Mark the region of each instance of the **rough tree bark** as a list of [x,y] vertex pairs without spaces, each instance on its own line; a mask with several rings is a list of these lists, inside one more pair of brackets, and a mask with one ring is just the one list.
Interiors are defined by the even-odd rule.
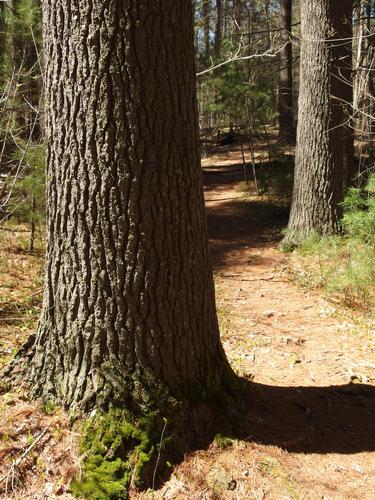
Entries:
[[292,20],[292,0],[281,0],[280,9],[280,13],[282,32],[281,30],[280,41],[284,48],[280,51],[279,58],[280,71],[279,74],[279,139],[293,142],[295,139],[295,132],[293,106],[293,63],[291,38]]
[[313,232],[323,235],[331,234],[339,231],[342,212],[340,203],[343,199],[348,180],[353,173],[353,135],[350,125],[350,118],[352,98],[352,55],[351,46],[353,1],[349,0],[335,1],[318,0],[313,2],[301,0],[302,35],[300,87],[295,178],[291,214],[285,244],[296,244]]
[[191,1],[146,0],[142,2],[87,0],[64,2],[44,0],[43,7],[46,72],[46,112],[48,200],[47,257],[43,310],[36,336],[25,345],[8,370],[8,377],[26,376],[33,395],[55,400],[69,408],[78,408],[85,412],[95,407],[123,406],[138,411],[168,404],[170,396],[192,408],[229,385],[232,375],[220,341],[215,306],[213,281],[208,249],[200,166]]

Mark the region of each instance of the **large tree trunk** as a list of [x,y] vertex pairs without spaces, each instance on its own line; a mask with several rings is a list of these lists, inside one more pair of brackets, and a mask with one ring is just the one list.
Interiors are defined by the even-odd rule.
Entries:
[[295,141],[294,113],[293,112],[293,64],[291,36],[292,22],[292,0],[281,0],[280,10],[281,24],[282,29],[280,39],[283,48],[280,52],[279,57],[280,70],[279,75],[279,139],[290,141]]
[[[43,3],[46,69],[47,157],[48,197],[47,254],[44,305],[36,337],[25,345],[18,358],[29,357],[27,375],[33,394],[87,411],[94,407],[125,406],[132,409],[166,405],[169,395],[188,404],[209,399],[232,375],[220,342],[215,306],[213,281],[208,249],[200,166],[191,1],[166,2],[161,0],[129,1],[73,0],[61,3],[50,0]],[[17,375],[17,359],[9,371]]]
[[350,39],[352,35],[352,0],[333,1],[319,0],[313,2],[301,0],[302,36],[300,86],[295,179],[291,212],[286,243],[297,243],[313,232],[325,235],[334,233],[340,230],[340,219],[343,211],[340,206],[353,168],[353,135],[350,126],[350,118],[352,98],[352,83],[351,78],[352,56]]

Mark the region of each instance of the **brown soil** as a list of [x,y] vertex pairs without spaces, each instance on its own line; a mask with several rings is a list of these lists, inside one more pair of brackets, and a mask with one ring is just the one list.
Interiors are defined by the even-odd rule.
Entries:
[[[375,326],[362,315],[340,308],[319,292],[304,290],[290,280],[291,255],[282,254],[278,249],[281,229],[287,221],[287,210],[281,205],[272,205],[268,200],[242,193],[239,187],[242,180],[240,148],[228,147],[204,161],[205,192],[211,249],[215,276],[218,310],[224,347],[233,367],[238,373],[254,380],[253,410],[243,421],[238,433],[222,444],[215,442],[207,449],[190,453],[181,464],[176,466],[170,479],[160,490],[152,493],[132,493],[130,498],[201,499],[375,499]],[[17,459],[28,446],[27,436],[37,437],[47,427],[47,432],[18,469],[15,491],[11,492],[11,481],[7,479],[7,498],[71,498],[65,488],[77,466],[78,452],[63,416],[58,413],[50,417],[23,399],[3,400],[0,454],[0,473],[9,474],[12,459]],[[0,337],[7,349],[14,346],[9,322],[0,326]],[[34,293],[30,283],[28,296]],[[58,475],[51,470],[58,466]],[[8,250],[8,259],[12,259],[12,253]],[[34,326],[28,323],[26,331]],[[58,441],[58,428],[62,435]]]

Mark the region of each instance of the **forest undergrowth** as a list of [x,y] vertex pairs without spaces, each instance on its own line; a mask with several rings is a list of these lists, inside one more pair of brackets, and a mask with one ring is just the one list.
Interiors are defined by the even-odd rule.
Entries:
[[324,290],[332,301],[362,312],[365,316],[374,317],[375,297],[375,242],[374,238],[375,192],[375,176],[370,176],[368,180],[361,188],[355,187],[350,188],[343,203],[344,215],[342,222],[342,234],[323,238],[314,233],[306,239],[292,257],[291,276],[303,287],[310,289],[315,287]]

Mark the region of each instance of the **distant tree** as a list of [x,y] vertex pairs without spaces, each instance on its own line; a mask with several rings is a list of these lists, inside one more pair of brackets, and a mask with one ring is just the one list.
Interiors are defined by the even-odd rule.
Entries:
[[[264,124],[275,123],[277,118],[278,67],[275,63],[274,57],[259,57],[260,53],[265,52],[271,48],[270,39],[276,52],[281,41],[266,32],[279,26],[279,12],[272,3],[265,10],[263,2],[255,2],[248,0],[214,0],[195,2],[197,66],[198,74],[205,72],[199,77],[198,87],[200,119],[202,129],[214,131],[231,125],[249,126],[254,132],[258,129],[264,130]],[[231,62],[235,54],[241,58]],[[220,64],[215,70],[215,64]]]
[[233,12],[235,21],[237,28],[240,28],[242,23],[242,14],[243,0],[233,0]]
[[206,62],[209,60],[210,54],[210,46],[211,48],[210,39],[210,32],[211,10],[211,0],[202,0],[202,12],[204,32],[204,58]]
[[215,39],[214,48],[215,54],[217,57],[220,53],[222,41],[223,33],[223,21],[224,15],[223,8],[223,4],[222,0],[216,0],[216,16],[215,35]]
[[282,29],[280,38],[283,46],[279,56],[280,71],[279,76],[279,138],[289,141],[295,141],[295,132],[293,106],[293,68],[292,45],[291,37],[292,23],[292,0],[281,0],[280,7],[281,27]]
[[295,178],[291,212],[285,244],[297,243],[313,232],[325,235],[340,231],[340,219],[342,215],[341,203],[350,177],[353,173],[353,135],[350,124],[352,97],[352,53],[351,46],[353,1],[349,0],[336,1],[319,0],[313,1],[301,0],[301,34],[302,38],[300,83]]
[[[30,213],[37,211],[36,197],[40,199],[40,192],[39,188],[33,193],[33,187],[44,185],[38,165],[29,163],[30,159],[44,156],[41,143],[42,133],[42,112],[41,108],[42,86],[41,67],[43,63],[41,59],[41,12],[39,0],[12,0],[5,2],[0,2],[1,38],[0,36],[1,64],[0,90],[2,94],[0,120],[0,171],[6,174],[7,178],[2,187],[0,194],[0,220],[4,220],[11,214],[18,217],[30,211],[23,203],[26,199],[30,200],[33,208]],[[35,212],[31,220],[40,219]],[[22,193],[26,196],[19,198],[16,194]],[[35,153],[39,148],[39,154]]]
[[0,79],[1,85],[4,81],[4,77],[3,73],[4,69],[3,64],[4,64],[5,48],[5,39],[6,41],[5,32],[5,2],[0,2],[0,66],[2,74],[1,74]]
[[16,75],[17,91],[16,100],[15,104],[18,109],[18,125],[21,129],[21,136],[27,140],[30,138],[35,141],[39,140],[41,133],[38,109],[40,104],[41,89],[40,65],[39,54],[41,38],[41,19],[40,4],[39,0],[13,0],[11,15],[12,46],[10,50],[12,61],[12,68]]
[[[374,76],[375,54],[375,28],[373,20],[374,6],[373,0],[357,0],[355,3],[354,15],[355,27],[355,36],[353,40],[354,58],[354,76],[353,80],[354,92],[353,104],[355,117],[355,123],[358,139],[362,142],[373,143],[375,131],[374,121],[375,111],[375,81]],[[367,167],[372,166],[374,159],[372,146],[370,153]],[[365,155],[360,160],[367,163]]]

